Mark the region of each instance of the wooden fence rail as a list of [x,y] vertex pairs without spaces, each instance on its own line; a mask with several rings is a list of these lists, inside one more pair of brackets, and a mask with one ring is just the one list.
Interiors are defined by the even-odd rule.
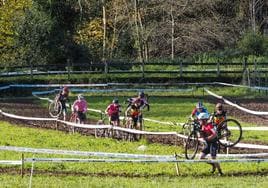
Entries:
[[268,74],[268,62],[219,62],[211,63],[178,62],[168,63],[165,62],[161,63],[154,63],[150,62],[146,63],[130,62],[109,62],[74,64],[69,63],[63,64],[35,65],[16,66],[2,67],[0,65],[0,77],[23,76],[30,75],[32,79],[34,75],[37,75],[68,74],[68,79],[70,79],[71,74],[84,74],[82,73],[91,74],[139,74],[143,77],[149,74],[173,74],[179,77],[201,74],[199,75],[208,75],[215,77],[219,77],[223,75],[230,74],[236,74],[236,76],[246,77],[253,77],[256,79],[261,76],[262,77],[267,77],[266,74]]

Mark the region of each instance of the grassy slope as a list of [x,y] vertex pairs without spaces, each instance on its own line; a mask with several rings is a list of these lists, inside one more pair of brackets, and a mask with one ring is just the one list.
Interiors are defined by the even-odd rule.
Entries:
[[[190,186],[195,187],[196,185],[205,186],[203,178],[207,178],[212,181],[207,182],[211,186],[220,186],[223,184],[227,184],[231,186],[238,182],[241,187],[250,187],[256,184],[261,187],[267,184],[267,176],[256,175],[261,172],[267,173],[268,164],[263,163],[259,164],[253,163],[231,164],[233,163],[222,164],[225,173],[228,177],[215,178],[215,176],[210,176],[208,172],[210,168],[208,164],[180,164],[180,171],[184,178],[177,178],[175,174],[175,169],[174,164],[161,163],[159,164],[110,164],[105,163],[97,164],[84,164],[64,163],[54,164],[45,163],[41,164],[35,164],[35,169],[44,169],[63,172],[65,171],[72,172],[79,172],[90,173],[85,177],[75,177],[71,176],[63,177],[50,177],[38,174],[34,178],[33,184],[37,187],[45,184],[50,187],[56,186],[65,187],[72,187],[76,184],[81,187],[89,186],[100,187],[105,186],[112,187],[119,184],[122,187],[130,187],[137,184],[138,187],[165,186],[175,187],[175,185]],[[157,144],[151,144],[144,141],[136,142],[126,142],[107,139],[96,139],[93,137],[82,136],[78,134],[72,135],[52,130],[46,130],[31,128],[18,127],[4,122],[0,122],[1,128],[0,137],[5,139],[0,141],[0,145],[8,145],[23,146],[39,148],[53,148],[74,150],[91,151],[118,152],[156,154],[172,154],[175,152],[182,153],[181,149],[177,147]],[[16,186],[19,185],[27,185],[29,178],[27,175],[23,180],[18,176],[11,176],[2,174],[0,179],[3,184]],[[0,159],[12,159],[16,160],[20,159],[21,154],[14,152],[0,152]],[[24,157],[69,157],[69,156],[34,154],[26,153]],[[136,149],[141,144],[147,145],[147,150],[143,152]],[[117,177],[102,177],[101,174],[113,174]],[[239,177],[240,172],[250,174],[245,177]],[[30,163],[25,167],[30,169]],[[131,178],[132,175],[141,177]],[[127,177],[119,177],[123,175]]]
[[[267,187],[267,173],[268,165],[263,163],[259,164],[253,163],[232,164],[230,163],[222,164],[222,168],[227,176],[217,178],[209,175],[209,165],[203,164],[180,164],[180,171],[183,176],[179,177],[175,176],[175,171],[174,164],[167,164],[165,163],[157,164],[71,164],[45,164],[36,164],[36,169],[44,169],[57,171],[82,172],[89,173],[89,175],[80,177],[69,176],[57,177],[37,174],[34,178],[33,185],[37,187],[46,185],[49,187],[72,187],[76,186],[81,187],[112,187],[120,185],[119,187],[159,187],[176,187],[180,186],[191,187],[223,187],[221,186],[230,187]],[[41,148],[52,148],[89,151],[118,152],[156,154],[164,154],[171,155],[175,152],[182,153],[183,149],[179,147],[148,143],[144,140],[137,142],[126,142],[108,139],[96,139],[92,137],[81,136],[80,134],[71,135],[51,130],[44,130],[20,127],[14,126],[4,122],[0,122],[0,137],[5,139],[0,139],[0,145],[8,145],[23,146]],[[145,112],[145,116],[154,119],[165,121],[176,121],[183,122],[188,115],[197,99],[196,98],[202,98],[200,94],[193,98],[183,98],[179,96],[161,97],[150,97],[151,107],[151,112]],[[18,176],[3,175],[0,178],[2,185],[7,185],[11,187],[27,186],[29,179],[28,177],[22,179]],[[108,103],[112,100],[112,96],[92,96],[88,96],[90,107],[98,109],[104,109]],[[254,132],[246,133],[244,140],[257,139],[268,142],[267,133]],[[151,130],[179,130],[179,128],[174,126],[166,126],[149,123],[146,123],[146,129]],[[20,159],[21,154],[13,152],[0,152],[0,159]],[[143,152],[137,150],[139,145],[147,145],[147,150]],[[59,156],[35,154],[34,157],[65,157]],[[99,177],[102,173],[115,174],[116,177],[107,176],[103,177]],[[127,97],[122,97],[120,93],[114,93],[114,96],[119,96],[121,101]],[[210,111],[214,105],[204,101]],[[34,154],[24,154],[28,157],[32,157]],[[137,175],[142,177],[130,178],[133,175]],[[241,172],[249,175],[243,176],[239,175]],[[90,112],[92,118],[95,115]],[[204,184],[204,178],[208,180]],[[260,175],[262,171],[265,175]],[[120,177],[118,177],[124,175],[128,177]],[[99,117],[96,113],[95,118]],[[29,164],[26,168],[30,168]]]

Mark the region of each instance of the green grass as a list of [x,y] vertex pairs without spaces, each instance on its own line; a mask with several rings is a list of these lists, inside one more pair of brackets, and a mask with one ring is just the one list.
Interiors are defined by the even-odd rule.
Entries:
[[[114,177],[104,177],[102,178],[94,176],[82,176],[78,177],[68,176],[49,176],[45,175],[41,176],[33,176],[32,187],[55,187],[59,188],[64,187],[77,187],[81,188],[98,187],[120,187],[118,188],[125,187],[145,188],[150,187],[165,187],[169,188],[180,187],[193,188],[200,187],[228,187],[232,188],[235,187],[239,188],[250,187],[262,188],[268,186],[268,176],[255,176],[254,178],[250,176],[236,177],[194,177],[196,178],[188,177],[170,177],[162,176],[158,177],[138,178]],[[0,178],[1,183],[3,187],[29,187],[29,177],[20,178],[19,176],[3,175]]]
[[[264,163],[221,163],[225,176],[221,177],[209,174],[210,166],[206,164],[179,164],[181,176],[176,176],[175,165],[172,163],[145,164],[119,163],[114,164],[108,163],[94,163],[90,164],[66,163],[36,163],[35,166],[36,173],[33,178],[33,187],[142,187],[245,187],[267,187],[268,164]],[[72,135],[67,133],[57,131],[23,127],[0,121],[0,141],[0,145],[5,145],[26,147],[90,151],[125,153],[153,154],[162,155],[173,155],[175,152],[183,154],[184,151],[182,147],[150,143],[144,139],[138,142],[132,142],[120,141],[112,139],[95,138],[91,136],[83,136],[77,133]],[[202,89],[199,89],[189,96],[184,93],[158,93],[150,94],[151,111],[144,113],[144,117],[164,121],[184,122],[188,116],[197,101],[201,99],[211,112],[215,105],[209,102],[207,95],[203,96]],[[90,109],[92,108],[104,110],[116,95],[124,108],[123,100],[137,93],[126,93],[86,94]],[[12,175],[8,174],[0,174],[1,187],[28,187],[29,181],[29,173],[22,179],[18,174]],[[254,131],[243,131],[243,141],[257,141],[268,143],[268,136],[266,132]],[[146,122],[145,130],[158,131],[180,131],[181,127],[177,126],[160,125],[155,123]],[[233,89],[229,94],[226,88],[222,89],[223,90],[211,88],[215,93],[222,95],[247,97],[250,92],[243,89],[235,92]],[[19,160],[22,153],[3,151],[0,154],[0,160]],[[77,157],[75,156],[69,156],[25,153],[25,157]],[[38,173],[38,170],[47,170],[62,173],[58,176],[42,174]],[[99,114],[90,112],[89,117],[96,120],[100,118]],[[64,175],[64,173],[81,173],[85,173],[85,175],[78,176]],[[141,145],[146,145],[147,149],[144,152],[137,149]],[[241,122],[243,126],[256,126],[252,124]],[[76,94],[71,94],[71,101],[73,101]],[[39,101],[47,108],[47,102]],[[31,165],[27,163],[26,168],[30,169]]]

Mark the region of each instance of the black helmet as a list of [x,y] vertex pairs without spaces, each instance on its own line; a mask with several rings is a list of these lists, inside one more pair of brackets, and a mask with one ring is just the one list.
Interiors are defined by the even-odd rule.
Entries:
[[144,98],[145,95],[143,91],[140,91],[138,94],[139,97]]
[[119,102],[117,98],[113,99],[112,103],[118,104]]

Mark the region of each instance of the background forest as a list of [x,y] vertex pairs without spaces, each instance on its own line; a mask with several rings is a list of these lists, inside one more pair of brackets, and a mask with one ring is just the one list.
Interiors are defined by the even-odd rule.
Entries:
[[69,61],[73,63],[83,63],[107,61],[120,61],[118,60],[145,62],[162,59],[168,60],[188,59],[192,61],[202,57],[222,57],[226,59],[236,57],[242,57],[251,55],[264,58],[268,56],[268,0],[0,0],[0,66],[38,64],[64,64]]

